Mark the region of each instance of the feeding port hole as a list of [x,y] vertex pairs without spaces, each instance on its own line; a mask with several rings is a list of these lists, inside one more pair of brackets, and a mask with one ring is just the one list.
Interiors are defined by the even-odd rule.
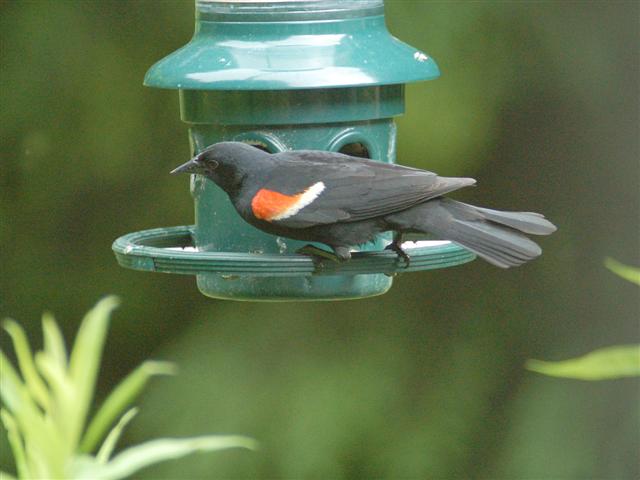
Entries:
[[371,157],[368,149],[364,143],[360,142],[354,142],[346,144],[339,149],[339,152],[343,154],[355,157],[365,158],[370,159]]

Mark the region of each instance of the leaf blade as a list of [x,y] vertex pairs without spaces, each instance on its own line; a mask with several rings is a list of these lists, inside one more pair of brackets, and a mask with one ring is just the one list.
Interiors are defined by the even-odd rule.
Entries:
[[91,421],[81,441],[80,451],[84,453],[90,453],[104,436],[115,420],[127,408],[146,386],[151,377],[158,375],[166,375],[175,374],[176,370],[175,365],[169,362],[151,361],[145,361],[123,379],[109,395]]
[[0,471],[0,480],[18,480],[17,478],[10,474],[1,470]]
[[135,407],[128,410],[120,419],[107,436],[96,456],[97,463],[105,464],[109,459],[124,429],[137,414],[139,409]]
[[119,480],[127,477],[146,467],[166,460],[175,459],[197,452],[214,451],[231,448],[244,448],[252,450],[257,449],[257,442],[249,437],[231,435],[227,436],[221,435],[206,436],[176,439],[172,438],[156,439],[127,449],[117,455],[107,464],[101,465],[86,456],[79,458],[72,468],[72,478],[79,480]]
[[[27,461],[31,475],[52,476],[57,472],[56,468],[58,464],[57,459],[59,452],[57,447],[61,441],[53,423],[49,422],[32,397],[17,373],[2,351],[0,351],[0,396],[5,406],[15,420],[23,437]],[[48,459],[54,468],[44,470],[34,463],[37,458]]]
[[633,376],[640,376],[640,345],[622,345],[620,346],[606,347],[591,352],[579,357],[562,361],[553,362],[531,359],[526,362],[526,368],[532,371],[550,376],[583,380],[597,380],[614,379]]
[[25,332],[18,323],[11,319],[6,319],[2,326],[12,339],[18,363],[19,368],[25,383],[31,395],[42,408],[47,409],[49,405],[50,400],[47,388],[45,384],[38,373],[33,360],[33,356]]
[[61,442],[60,446],[62,455],[70,455],[75,449],[74,441],[73,422],[71,421],[76,415],[77,406],[75,401],[76,397],[76,390],[68,375],[68,372],[57,363],[55,359],[43,352],[37,352],[35,362],[43,378],[47,381],[51,394],[51,407],[48,412],[50,421],[54,424],[59,435]]
[[77,410],[70,427],[74,438],[74,443],[79,442],[93,395],[105,341],[111,312],[120,304],[116,296],[108,296],[98,302],[85,316],[80,326],[71,352],[69,366],[69,373],[77,393]]
[[44,350],[45,354],[58,364],[61,369],[66,370],[67,366],[67,352],[62,334],[52,314],[48,312],[44,312],[42,319],[42,325],[44,344]]
[[0,409],[0,418],[7,431],[7,435],[10,446],[13,453],[15,463],[18,475],[21,478],[30,478],[31,476],[26,459],[23,441],[16,422],[12,415],[6,409]]
[[605,267],[611,271],[618,276],[635,284],[640,286],[640,268],[638,268],[626,265],[612,258],[608,257],[605,260]]

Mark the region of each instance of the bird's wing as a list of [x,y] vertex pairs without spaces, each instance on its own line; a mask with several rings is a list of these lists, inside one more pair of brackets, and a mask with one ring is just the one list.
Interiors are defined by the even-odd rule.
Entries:
[[399,211],[451,191],[474,183],[474,179],[439,177],[434,173],[416,169],[328,153],[327,158],[318,158],[318,152],[291,152],[297,154],[293,159],[286,158],[271,170],[269,175],[252,198],[251,205],[254,217],[290,228],[304,228],[317,225],[341,222],[349,222],[373,218]]

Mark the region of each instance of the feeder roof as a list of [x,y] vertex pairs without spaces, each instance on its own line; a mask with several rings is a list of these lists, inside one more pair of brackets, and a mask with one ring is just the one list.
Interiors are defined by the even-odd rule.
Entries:
[[388,32],[381,9],[368,11],[366,16],[341,18],[307,19],[293,21],[285,16],[272,17],[267,21],[255,15],[239,19],[238,15],[218,15],[202,10],[196,11],[196,33],[188,44],[156,63],[146,74],[144,84],[153,87],[192,90],[280,90],[370,86],[400,84],[437,78],[439,70],[434,60],[426,54],[396,39]]

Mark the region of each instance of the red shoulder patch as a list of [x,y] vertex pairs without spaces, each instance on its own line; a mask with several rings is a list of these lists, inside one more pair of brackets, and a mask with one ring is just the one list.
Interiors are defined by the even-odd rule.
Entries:
[[287,195],[274,191],[266,189],[260,189],[252,199],[251,205],[253,213],[256,218],[268,221],[281,215],[296,204],[300,199],[302,193],[294,195]]

